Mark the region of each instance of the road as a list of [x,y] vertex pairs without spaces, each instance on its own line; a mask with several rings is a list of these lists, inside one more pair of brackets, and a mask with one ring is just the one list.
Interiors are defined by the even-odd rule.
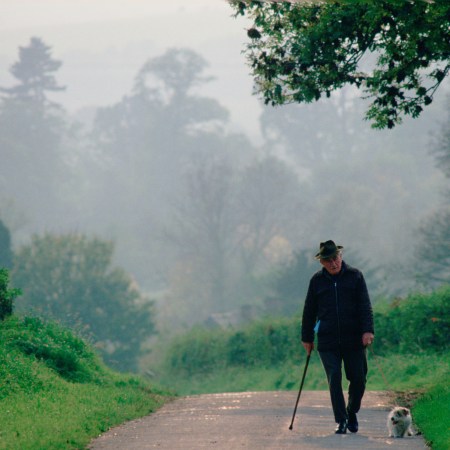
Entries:
[[396,450],[405,449],[412,450],[428,448],[422,436],[414,436],[398,439],[388,438],[386,426],[387,414],[390,408],[388,395],[383,392],[367,392],[363,400],[363,407],[358,415],[359,425],[359,432],[355,434],[334,435],[335,426],[331,409],[328,391],[306,391],[302,392],[292,432],[289,428],[298,392],[278,391],[280,392],[254,392],[211,394],[179,398],[165,405],[155,413],[143,418],[128,422],[107,432],[91,442],[88,448],[92,450],[115,450],[178,449],[191,450],[208,449],[212,450],[259,449],[283,450],[294,449],[310,450],[329,449],[389,449]]

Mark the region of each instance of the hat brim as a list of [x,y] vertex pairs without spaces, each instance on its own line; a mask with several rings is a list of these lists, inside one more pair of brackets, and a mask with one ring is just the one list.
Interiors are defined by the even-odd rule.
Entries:
[[320,254],[320,252],[315,255],[315,259],[319,260],[322,259],[327,259],[332,257],[336,255],[338,251],[339,251],[345,247],[337,245],[336,247],[336,251],[328,255],[324,256]]

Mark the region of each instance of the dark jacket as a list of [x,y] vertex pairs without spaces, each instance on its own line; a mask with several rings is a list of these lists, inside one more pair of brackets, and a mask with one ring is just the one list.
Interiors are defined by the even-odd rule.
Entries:
[[341,271],[337,276],[333,277],[323,268],[311,278],[304,306],[302,324],[302,342],[314,342],[314,328],[316,327],[318,338],[318,351],[324,351],[338,349],[358,349],[363,348],[362,335],[366,332],[374,333],[373,316],[369,295],[363,275],[359,270],[348,265],[343,260]]

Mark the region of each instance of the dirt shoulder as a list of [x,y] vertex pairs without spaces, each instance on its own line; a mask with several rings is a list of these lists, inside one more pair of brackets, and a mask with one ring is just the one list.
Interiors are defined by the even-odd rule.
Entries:
[[227,450],[247,448],[256,449],[300,449],[304,450],[331,449],[403,449],[414,450],[428,448],[421,436],[406,437],[402,439],[388,438],[386,424],[387,413],[390,407],[388,394],[381,392],[367,392],[363,400],[363,405],[358,417],[360,430],[357,434],[334,435],[335,426],[330,404],[328,391],[306,391],[302,393],[292,432],[289,428],[298,392],[252,392],[213,394],[184,397],[168,403],[155,413],[143,418],[126,423],[109,431],[93,441],[88,448],[92,450],[107,450],[182,449],[187,450],[208,449]]

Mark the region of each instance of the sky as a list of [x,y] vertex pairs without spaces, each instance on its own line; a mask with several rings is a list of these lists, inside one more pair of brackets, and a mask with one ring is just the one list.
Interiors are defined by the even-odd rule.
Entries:
[[208,71],[215,79],[203,88],[202,94],[215,98],[231,112],[232,129],[245,132],[257,142],[259,138],[258,118],[261,111],[260,101],[252,94],[252,80],[242,52],[247,39],[246,32],[250,22],[244,18],[234,18],[232,9],[225,0],[167,0],[161,1],[131,0],[0,0],[0,86],[9,86],[14,82],[8,70],[18,58],[18,47],[28,45],[31,36],[39,37],[52,48],[52,56],[62,61],[63,65],[57,74],[58,81],[67,87],[66,92],[54,99],[74,113],[82,108],[112,105],[130,92],[134,77],[146,60],[161,55],[167,49],[172,47],[193,49],[207,60],[210,65]]

